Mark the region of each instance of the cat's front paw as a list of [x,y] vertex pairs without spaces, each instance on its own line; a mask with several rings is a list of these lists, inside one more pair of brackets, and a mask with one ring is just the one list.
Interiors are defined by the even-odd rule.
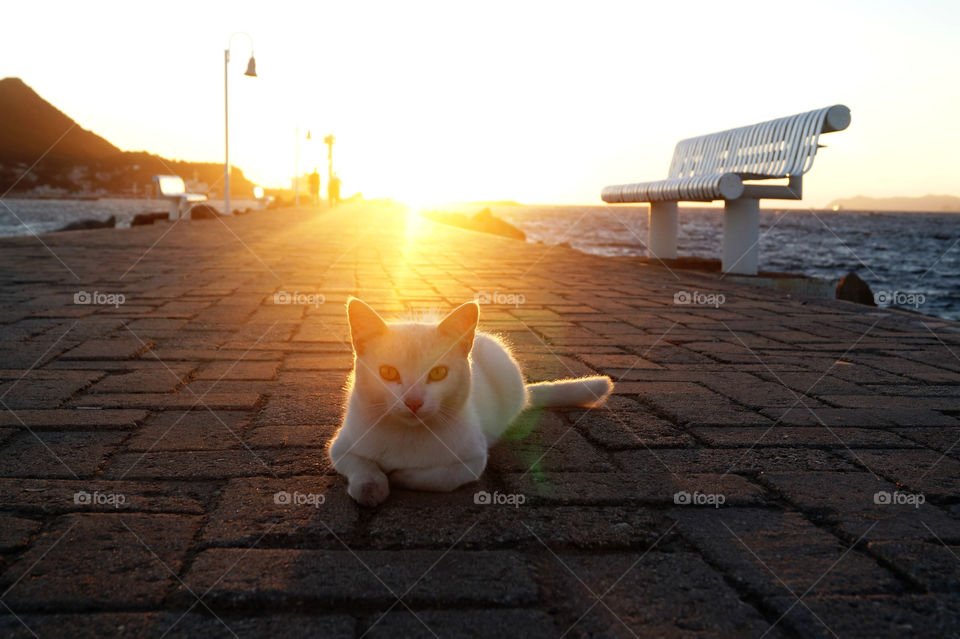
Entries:
[[367,478],[361,481],[353,482],[349,482],[347,493],[360,505],[370,507],[374,507],[385,501],[389,494],[389,488],[387,480],[385,476],[381,475],[380,477],[375,477]]

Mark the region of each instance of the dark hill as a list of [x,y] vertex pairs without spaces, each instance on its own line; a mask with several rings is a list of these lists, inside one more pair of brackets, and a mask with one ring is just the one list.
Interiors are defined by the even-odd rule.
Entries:
[[[81,193],[105,196],[143,196],[153,193],[152,176],[158,174],[175,174],[181,176],[191,187],[214,197],[222,197],[222,164],[171,160],[142,151],[122,151],[103,138],[79,126],[68,116],[45,100],[19,78],[0,79],[0,196],[8,191],[21,196],[68,196]],[[253,186],[237,168],[233,166],[231,176],[231,195],[240,198],[251,197]]]
[[119,149],[95,134],[78,126],[73,120],[42,98],[19,78],[0,78],[0,162],[5,164],[21,162],[32,163],[56,143],[50,154],[54,159],[71,160],[95,160],[122,153]]

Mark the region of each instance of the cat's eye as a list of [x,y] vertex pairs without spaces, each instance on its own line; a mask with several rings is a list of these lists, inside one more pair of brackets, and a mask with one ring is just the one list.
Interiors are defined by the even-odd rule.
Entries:
[[429,381],[438,381],[443,380],[447,376],[448,370],[446,366],[437,366],[430,370],[428,377]]
[[384,380],[391,382],[399,382],[400,378],[400,375],[398,371],[395,367],[387,365],[382,365],[379,369],[379,373]]

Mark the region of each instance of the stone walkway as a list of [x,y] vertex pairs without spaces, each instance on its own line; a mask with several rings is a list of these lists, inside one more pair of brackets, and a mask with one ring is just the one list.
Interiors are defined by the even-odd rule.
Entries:
[[[960,626],[960,326],[915,314],[795,299],[719,279],[413,222],[390,206],[352,205],[330,212],[286,210],[230,219],[0,240],[0,633],[5,637],[628,637],[957,636]],[[386,313],[430,305],[446,308],[480,295],[482,325],[511,341],[531,381],[602,371],[619,381],[607,410],[529,413],[494,451],[482,481],[446,495],[397,491],[377,510],[352,504],[323,452],[340,416],[343,383],[351,365],[343,302],[354,293]]]

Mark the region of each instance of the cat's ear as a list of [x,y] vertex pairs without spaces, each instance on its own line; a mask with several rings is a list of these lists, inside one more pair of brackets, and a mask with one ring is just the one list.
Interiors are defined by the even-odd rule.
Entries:
[[468,354],[472,348],[479,317],[479,306],[474,300],[463,304],[446,316],[439,324],[438,329],[441,333],[458,341],[464,355]]
[[384,333],[388,330],[387,323],[368,305],[359,299],[350,297],[347,303],[347,311],[352,343],[356,352],[361,355],[363,346],[368,339]]

